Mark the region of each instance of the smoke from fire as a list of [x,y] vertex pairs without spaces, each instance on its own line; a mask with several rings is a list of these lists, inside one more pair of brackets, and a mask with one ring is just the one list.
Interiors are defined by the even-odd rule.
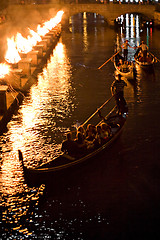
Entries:
[[37,10],[33,8],[32,10],[32,6],[26,8],[18,6],[16,9],[15,5],[14,8],[10,9],[10,7],[7,12],[9,12],[8,13],[6,17],[6,22],[0,26],[0,37],[1,35],[0,42],[0,62],[4,61],[5,54],[7,50],[8,46],[7,45],[7,39],[17,35],[17,33],[20,33],[24,36],[22,37],[26,37],[30,34],[29,29],[31,29],[34,31],[36,31],[38,25],[40,25],[47,21],[55,16],[57,12],[54,8],[46,9]]

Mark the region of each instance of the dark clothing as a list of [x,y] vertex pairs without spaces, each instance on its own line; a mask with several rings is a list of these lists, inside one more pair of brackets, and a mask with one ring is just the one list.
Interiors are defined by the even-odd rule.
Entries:
[[147,54],[147,50],[141,51],[143,52],[143,56],[145,62],[146,60]]
[[77,140],[75,140],[76,146],[77,146],[76,149],[76,156],[79,156],[85,154],[87,151],[87,144],[85,142],[81,142]]
[[124,61],[127,61],[128,51],[128,47],[132,47],[127,43],[129,42],[124,42],[121,47],[123,48],[123,51]]
[[67,140],[63,141],[61,150],[66,153],[67,153],[72,156],[74,156],[76,154],[77,144],[72,140]]
[[120,80],[116,80],[112,83],[111,87],[112,89],[115,88],[115,93],[119,93],[117,92],[123,91],[125,85],[126,87],[127,85],[128,84],[124,81],[122,80],[118,81]]
[[125,100],[123,91],[119,91],[121,92],[116,93],[115,98],[118,110],[118,111],[122,113],[124,108],[126,105],[126,101]]
[[128,51],[128,49],[123,49],[124,61],[127,61]]
[[126,102],[124,98],[124,94],[123,92],[124,86],[127,86],[126,82],[122,80],[116,80],[112,83],[111,88],[113,93],[113,89],[115,88],[115,98],[118,110],[118,111],[122,113],[123,111],[124,108],[125,110]]

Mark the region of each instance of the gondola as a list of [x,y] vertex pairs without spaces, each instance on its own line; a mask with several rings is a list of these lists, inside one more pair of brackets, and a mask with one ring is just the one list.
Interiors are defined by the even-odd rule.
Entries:
[[135,80],[136,76],[136,70],[133,62],[130,63],[130,65],[128,65],[128,68],[126,72],[121,71],[119,66],[118,65],[119,59],[120,59],[124,60],[122,56],[118,53],[115,57],[114,60],[114,66],[116,70],[115,73],[115,75],[120,74],[121,74],[121,76],[128,80]]
[[[105,118],[104,119],[101,115],[99,111],[98,112],[101,118],[98,124],[102,123],[104,121],[111,126],[111,133],[112,133],[106,142],[99,146],[89,150],[85,153],[76,157],[73,157],[63,153],[59,156],[35,168],[29,167],[26,166],[26,163],[27,159],[23,160],[23,156],[22,152],[18,149],[19,155],[19,160],[21,161],[23,168],[25,179],[27,179],[27,182],[32,183],[36,182],[41,183],[45,183],[48,181],[53,181],[50,179],[54,179],[57,175],[66,182],[71,175],[74,171],[74,170],[77,166],[78,168],[85,162],[92,159],[110,146],[118,137],[121,133],[126,121],[128,114],[128,110],[127,106],[123,106],[123,110],[121,115],[117,113],[117,109],[115,106]],[[68,177],[65,176],[67,175]]]
[[138,56],[139,49],[138,49],[135,54],[134,57],[135,62],[137,65],[138,66],[144,69],[146,69],[152,67],[153,67],[154,63],[155,63],[155,59],[152,55],[152,54],[148,52],[148,55],[150,59],[149,61],[139,61]]

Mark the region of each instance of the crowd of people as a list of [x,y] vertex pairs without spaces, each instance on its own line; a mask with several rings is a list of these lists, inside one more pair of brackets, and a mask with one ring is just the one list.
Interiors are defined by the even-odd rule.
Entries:
[[128,61],[124,61],[121,59],[120,58],[117,64],[118,69],[122,72],[125,73],[130,72],[130,71],[133,67],[133,63]]
[[61,150],[65,153],[73,157],[77,157],[82,155],[85,154],[91,150],[96,148],[107,142],[107,141],[111,135],[111,127],[106,123],[104,122],[99,125],[95,126],[91,124],[88,124],[86,129],[82,126],[80,126],[77,130],[76,138],[74,139],[72,139],[72,133],[70,132],[69,131],[66,135],[66,140],[63,141]]

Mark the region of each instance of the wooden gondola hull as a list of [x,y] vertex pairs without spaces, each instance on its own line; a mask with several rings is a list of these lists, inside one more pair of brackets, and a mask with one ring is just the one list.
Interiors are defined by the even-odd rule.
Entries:
[[22,154],[19,151],[19,158],[22,163],[24,174],[25,179],[28,185],[38,185],[42,183],[48,183],[52,185],[58,181],[58,184],[68,184],[73,181],[77,176],[76,172],[80,169],[83,171],[83,170],[82,166],[89,163],[90,161],[94,161],[96,158],[102,154],[104,150],[110,148],[110,147],[115,140],[119,137],[123,129],[127,117],[127,113],[124,113],[123,116],[116,115],[109,119],[112,123],[112,121],[116,122],[115,126],[112,126],[113,135],[110,137],[108,141],[102,145],[89,151],[88,153],[75,159],[71,157],[64,155],[62,155],[46,164],[44,164],[39,167],[32,169],[34,168],[27,168],[24,163]]
[[148,53],[151,59],[151,61],[147,62],[148,61],[143,62],[139,61],[137,55],[138,57],[138,51],[137,51],[134,57],[134,58],[136,65],[144,69],[150,68],[153,67],[155,60],[153,56],[149,53]]

